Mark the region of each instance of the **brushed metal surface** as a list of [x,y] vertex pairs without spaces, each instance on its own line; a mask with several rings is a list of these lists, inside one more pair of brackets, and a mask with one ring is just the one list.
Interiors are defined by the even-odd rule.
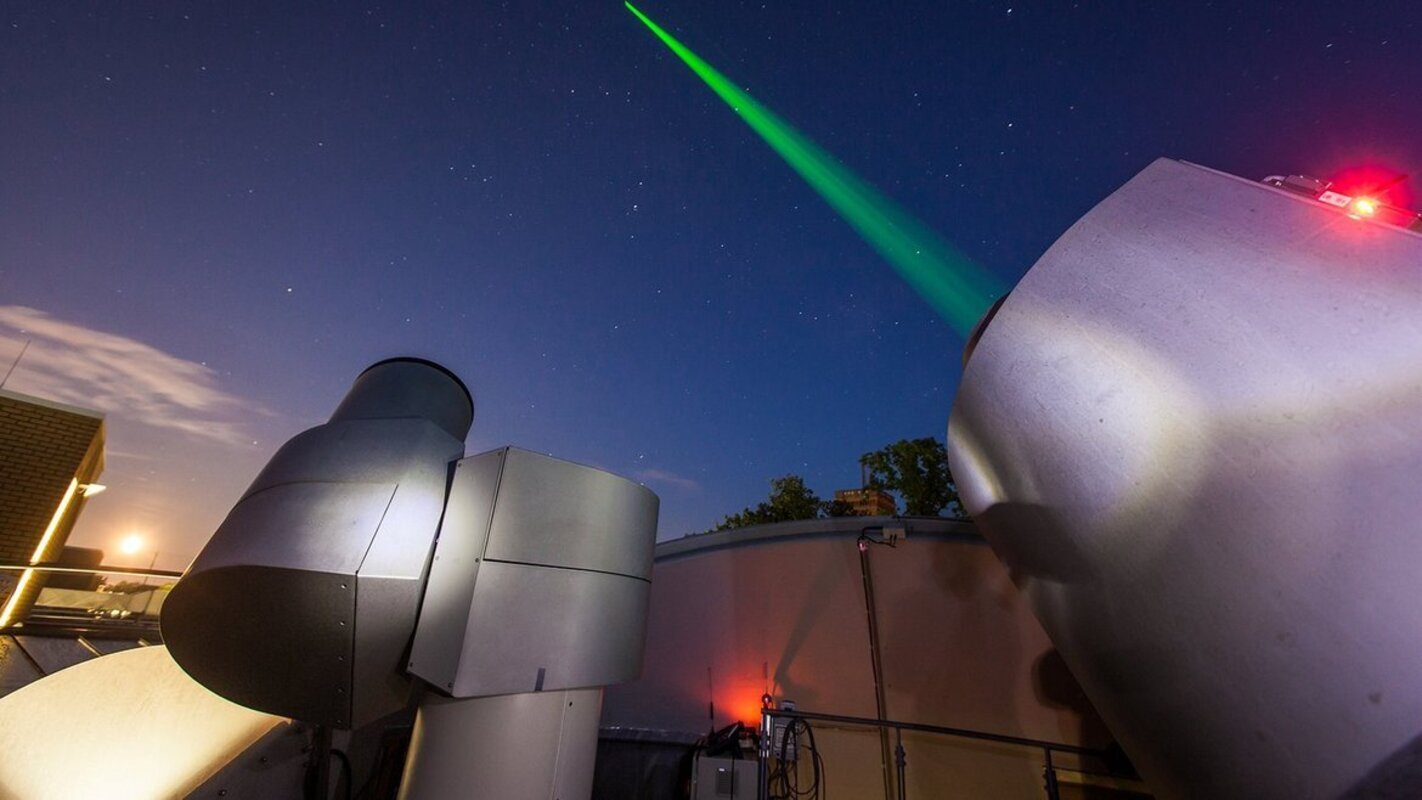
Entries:
[[258,711],[345,727],[350,726],[351,664],[354,654],[355,594],[350,576],[258,565],[210,568],[183,578],[165,606],[162,623],[170,654],[192,678],[224,698]]
[[[232,565],[281,567],[296,570],[326,571],[353,575],[359,568],[367,548],[375,536],[397,487],[395,483],[308,481],[283,482],[246,495],[230,513],[199,558],[203,569]],[[300,536],[292,535],[290,508],[302,508]]]
[[420,701],[399,795],[402,800],[444,800],[458,797],[473,800],[585,800],[591,796],[602,689],[586,689],[455,700],[428,693]]
[[655,530],[659,503],[653,492],[618,475],[516,448],[508,448],[486,553],[486,558],[515,562],[605,571],[649,580],[654,549],[641,537],[628,533]]
[[652,553],[655,543],[658,498],[642,486],[597,470],[510,447],[461,460],[455,469],[449,505],[436,548],[409,663],[409,672],[458,697],[608,685],[635,677],[640,667]]
[[[412,682],[406,673],[405,662],[416,620],[423,584],[418,578],[369,577],[357,574],[356,585],[354,647],[348,679],[352,687],[348,717],[337,717],[336,727],[355,729],[409,705],[412,693]],[[337,667],[345,662],[337,657]]]
[[431,566],[407,669],[435,686],[448,689],[453,686],[459,667],[467,623],[485,547],[506,450],[501,449],[461,459],[456,465],[441,531]]
[[[357,547],[355,542],[339,542],[334,548],[359,559],[359,569],[366,574],[394,577],[421,578],[430,550],[410,545],[415,539],[431,544],[442,512],[450,463],[462,455],[463,445],[426,420],[411,419],[332,421],[297,435],[279,450],[245,493],[238,507],[258,494],[286,484],[303,483],[334,486],[357,483],[385,483],[398,487],[376,535]],[[314,547],[301,541],[307,537],[291,535],[284,527],[257,553],[257,548],[244,547],[245,535],[226,542],[226,535],[215,535],[200,557],[209,563],[220,557],[265,558],[277,564],[292,549]]]
[[1416,511],[1422,461],[1422,237],[1358,220],[1304,198],[1181,162],[1158,160],[1081,219],[1029,271],[989,324],[967,366],[949,425],[949,459],[967,508],[1032,600],[1035,611],[1096,706],[1155,790],[1163,797],[1337,797],[1422,731],[1422,517]]
[[609,685],[633,678],[640,672],[650,582],[598,572],[541,567],[486,560],[482,566],[470,607],[457,674],[452,687],[444,687],[452,696],[461,697]]
[[427,563],[439,525],[452,462],[460,456],[472,406],[465,388],[441,368],[424,362],[397,360],[377,364],[361,374],[329,423],[299,434],[276,452],[165,602],[162,626],[175,660],[211,690],[253,708],[347,729],[406,706],[410,682],[403,674],[403,654],[414,628]]

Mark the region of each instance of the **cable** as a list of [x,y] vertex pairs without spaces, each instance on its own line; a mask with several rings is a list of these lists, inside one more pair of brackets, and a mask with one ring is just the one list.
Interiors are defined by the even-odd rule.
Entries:
[[[812,727],[804,719],[793,719],[782,730],[779,766],[771,773],[770,780],[773,792],[778,784],[779,794],[773,796],[778,800],[824,800],[827,796],[823,780],[824,764],[816,745]],[[784,755],[789,752],[793,742],[796,753],[805,752],[809,753],[812,779],[807,787],[801,788],[798,761],[785,760]],[[801,734],[806,738],[805,744],[800,742]]]
[[355,793],[356,800],[384,799],[395,795],[409,746],[412,729],[407,726],[393,726],[382,731],[375,762],[362,786]]
[[332,748],[330,754],[339,758],[344,779],[344,783],[345,789],[344,793],[346,800],[352,800],[353,785],[353,772],[351,763],[347,754],[341,750]]
[[[872,544],[886,546],[890,548],[896,548],[896,542],[882,538],[883,527],[879,526],[863,528],[860,533],[857,542],[861,550],[865,549],[865,544]],[[876,530],[880,532],[880,538],[876,538],[870,535],[871,530]]]

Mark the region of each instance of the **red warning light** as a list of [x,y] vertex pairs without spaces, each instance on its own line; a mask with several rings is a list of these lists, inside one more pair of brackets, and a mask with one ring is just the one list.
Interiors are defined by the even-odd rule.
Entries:
[[724,706],[734,721],[739,721],[753,728],[759,725],[761,718],[761,712],[764,707],[762,698],[751,695],[743,695],[732,698],[732,701]]
[[1414,201],[1406,174],[1396,169],[1376,164],[1367,164],[1340,170],[1332,176],[1332,191],[1356,197],[1366,197],[1373,202],[1375,212],[1381,202],[1385,202],[1406,208]]
[[1366,197],[1358,197],[1352,201],[1349,208],[1351,216],[1355,218],[1370,217],[1377,213],[1378,207],[1378,202],[1372,198]]

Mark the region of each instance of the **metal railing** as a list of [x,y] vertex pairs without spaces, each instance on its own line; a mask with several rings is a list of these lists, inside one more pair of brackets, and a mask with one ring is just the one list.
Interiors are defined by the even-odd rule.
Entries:
[[758,785],[757,800],[770,800],[770,758],[775,746],[776,720],[816,722],[867,727],[893,731],[895,736],[894,761],[898,800],[906,800],[906,784],[907,758],[903,743],[903,731],[923,733],[1017,746],[1037,750],[1042,753],[1044,786],[1048,800],[1060,800],[1060,790],[1052,753],[1064,753],[1106,761],[1110,756],[1102,750],[1024,737],[936,725],[768,708],[762,708],[757,777]]
[[20,571],[32,570],[39,572],[66,574],[127,575],[137,577],[160,578],[178,578],[184,574],[180,571],[110,566],[80,567],[52,562],[40,562],[42,563],[0,564],[0,571]]
[[[42,586],[38,589],[26,589],[23,602],[11,610],[11,617],[3,628],[4,632],[63,636],[74,635],[162,640],[157,620],[166,591],[162,588],[164,580],[170,582],[183,575],[179,571],[99,565],[85,566],[53,562],[35,563],[0,563],[0,573],[35,573],[46,575],[118,576],[147,582],[158,578],[158,585],[129,592],[104,592],[82,589],[63,590]],[[22,582],[9,591],[17,592],[25,588]],[[57,592],[61,599],[45,602]]]

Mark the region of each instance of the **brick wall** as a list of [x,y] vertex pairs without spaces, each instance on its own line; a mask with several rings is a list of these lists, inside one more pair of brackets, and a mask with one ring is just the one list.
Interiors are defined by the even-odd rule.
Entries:
[[[103,468],[104,420],[100,414],[6,391],[0,391],[0,564],[28,563],[73,478],[84,484],[95,481]],[[83,504],[82,496],[73,498],[40,560],[57,560]],[[7,603],[21,572],[0,571],[0,609]],[[42,582],[33,580],[25,594],[36,594]],[[32,598],[21,598],[22,605]]]

